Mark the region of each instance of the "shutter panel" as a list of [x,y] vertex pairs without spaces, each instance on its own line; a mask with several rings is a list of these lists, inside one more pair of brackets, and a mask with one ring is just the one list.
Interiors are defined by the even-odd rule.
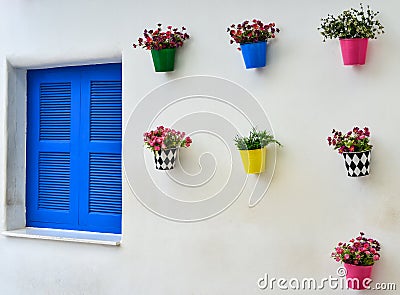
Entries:
[[70,208],[70,153],[52,152],[39,152],[39,163],[38,167],[39,171],[38,206],[38,210],[60,210],[68,212]]
[[51,70],[38,70],[28,71],[27,138],[27,183],[26,190],[27,196],[26,200],[27,208],[27,226],[59,228],[73,228],[77,218],[77,201],[72,194],[71,185],[71,158],[78,156],[70,146],[74,141],[73,137],[77,138],[76,129],[76,124],[72,124],[72,110],[79,108],[79,102],[73,102],[73,96],[79,94],[80,83],[71,74],[69,70],[61,69],[53,69]]
[[122,184],[121,180],[122,176],[121,173],[121,154],[97,153],[90,153],[89,160],[89,213],[121,214],[122,208],[121,190]]
[[90,140],[93,141],[97,140],[114,141],[121,141],[122,112],[121,93],[122,86],[121,81],[91,81],[90,92]]
[[71,112],[71,83],[41,83],[40,88],[40,140],[70,140]]
[[122,173],[121,156],[122,124],[122,83],[121,64],[115,65],[103,65],[101,69],[87,68],[82,74],[82,122],[87,122],[86,128],[82,128],[82,140],[86,146],[83,150],[84,154],[81,162],[88,166],[87,175],[82,187],[86,188],[88,193],[82,196],[79,218],[80,225],[96,231],[106,231],[116,233],[121,233],[122,193]]

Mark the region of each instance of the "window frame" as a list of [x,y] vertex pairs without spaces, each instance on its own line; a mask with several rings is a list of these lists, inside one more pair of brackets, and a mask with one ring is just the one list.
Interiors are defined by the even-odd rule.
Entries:
[[[50,239],[59,240],[68,235],[68,230],[58,230],[58,233],[47,236],[44,234],[40,235],[22,234],[13,234],[16,232],[31,229],[26,227],[25,209],[26,207],[26,191],[25,187],[26,179],[26,138],[27,116],[27,71],[31,69],[40,69],[49,68],[49,64],[43,61],[43,66],[39,64],[23,67],[20,62],[17,67],[7,59],[4,68],[5,85],[6,85],[4,96],[6,97],[5,114],[5,133],[4,140],[6,141],[5,162],[4,168],[5,182],[4,193],[5,199],[3,205],[4,213],[4,217],[2,225],[3,235],[28,238]],[[58,67],[92,65],[107,63],[122,63],[122,57],[107,59],[102,59],[97,62],[85,63],[77,63],[57,64],[51,67]],[[93,232],[80,231],[79,233],[87,237],[88,243],[108,244],[108,239],[102,240],[101,238],[91,239]],[[123,232],[123,228],[121,224],[121,234],[108,234],[112,239],[121,241]],[[123,121],[124,95],[123,80],[122,83],[122,117]],[[124,184],[122,187],[122,196],[124,196]],[[76,242],[75,238],[66,240]],[[124,201],[122,204],[122,213],[124,205]],[[122,131],[122,143],[124,133]],[[122,158],[122,170],[124,169]],[[122,171],[122,181],[124,174]],[[118,241],[115,245],[120,245]]]

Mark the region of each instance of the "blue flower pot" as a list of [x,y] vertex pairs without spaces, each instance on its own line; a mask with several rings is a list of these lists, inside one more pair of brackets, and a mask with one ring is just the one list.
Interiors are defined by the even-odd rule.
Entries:
[[263,42],[252,43],[240,44],[241,49],[245,64],[247,69],[265,67],[266,65],[267,42],[263,41]]

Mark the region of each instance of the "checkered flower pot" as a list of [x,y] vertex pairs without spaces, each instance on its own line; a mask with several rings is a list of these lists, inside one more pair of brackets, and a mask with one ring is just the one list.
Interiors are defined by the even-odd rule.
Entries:
[[345,161],[345,165],[347,169],[349,178],[350,177],[357,177],[369,175],[370,160],[371,156],[371,151],[366,151],[362,152],[344,152],[343,154]]
[[174,168],[177,158],[179,149],[177,148],[172,148],[170,149],[162,149],[159,151],[154,151],[154,155],[156,167],[156,169],[161,170],[170,170]]

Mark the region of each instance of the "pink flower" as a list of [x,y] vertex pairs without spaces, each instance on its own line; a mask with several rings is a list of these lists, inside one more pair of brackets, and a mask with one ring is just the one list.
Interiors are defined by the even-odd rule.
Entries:
[[351,257],[350,256],[349,254],[345,254],[344,257],[345,260],[347,260]]
[[186,137],[185,140],[185,146],[188,147],[189,147],[192,142],[192,141],[190,137]]
[[162,126],[158,126],[156,130],[149,131],[144,133],[144,141],[146,146],[153,151],[158,151],[162,148],[163,149],[181,147],[189,147],[192,142],[188,136],[188,140],[184,139],[184,132],[174,130],[170,128],[166,128]]
[[380,256],[378,255],[374,255],[373,258],[375,261],[379,260],[380,258]]

